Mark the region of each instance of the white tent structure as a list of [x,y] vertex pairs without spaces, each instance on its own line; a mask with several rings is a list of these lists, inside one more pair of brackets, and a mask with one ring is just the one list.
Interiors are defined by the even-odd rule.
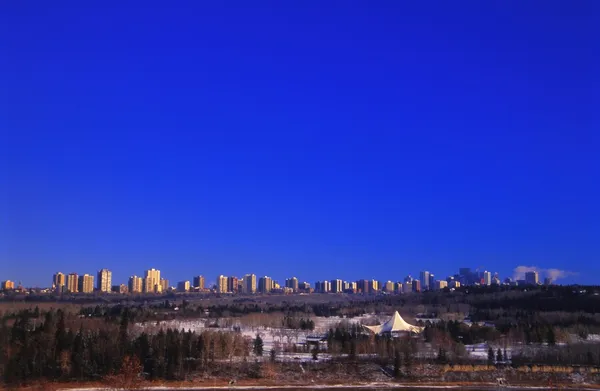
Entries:
[[394,333],[419,333],[423,331],[424,327],[421,327],[408,324],[400,315],[396,310],[391,319],[381,325],[373,326],[363,326],[375,334]]

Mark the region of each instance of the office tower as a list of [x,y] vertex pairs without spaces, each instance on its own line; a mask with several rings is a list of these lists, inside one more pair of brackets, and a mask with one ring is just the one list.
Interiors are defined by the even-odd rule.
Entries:
[[239,282],[238,278],[234,276],[229,276],[227,282],[227,291],[233,293],[238,293],[239,289]]
[[162,292],[166,292],[168,291],[170,287],[169,284],[169,280],[162,278],[161,278],[159,282],[159,283],[157,291],[158,293]]
[[152,269],[146,270],[144,278],[144,292],[147,293],[158,292],[160,288],[159,287],[161,278],[160,275],[160,271],[153,268]]
[[70,293],[77,293],[78,291],[78,277],[77,273],[70,273],[67,277],[67,291]]
[[227,288],[228,283],[228,279],[227,277],[223,275],[219,275],[217,278],[217,282],[216,283],[217,289],[216,289],[218,293],[227,293],[228,291],[228,286]]
[[358,290],[357,282],[350,282],[349,285],[350,285],[349,288],[352,292],[357,292]]
[[188,292],[190,289],[190,282],[188,281],[179,281],[177,285],[177,291],[180,292]]
[[330,281],[331,291],[334,293],[339,293],[343,292],[342,281],[341,279],[335,279]]
[[552,285],[553,281],[551,277],[546,277],[544,280],[544,285],[549,286],[547,285]]
[[413,278],[409,275],[405,277],[404,282],[406,284],[411,284],[412,286]]
[[143,279],[140,277],[134,275],[129,278],[128,287],[129,293],[142,293],[143,289]]
[[195,289],[200,290],[200,291],[205,289],[205,278],[202,276],[197,276],[193,278],[193,286]]
[[63,292],[64,288],[66,284],[66,278],[65,274],[61,272],[57,272],[57,273],[53,275],[53,288],[58,292]]
[[539,275],[537,271],[531,271],[525,273],[525,280],[526,284],[533,285],[537,285],[539,281]]
[[430,274],[429,271],[421,271],[420,274],[420,286],[422,290],[428,290],[429,288],[429,278]]
[[298,280],[296,277],[292,277],[288,279],[286,279],[285,283],[285,287],[290,288],[295,292],[298,292],[299,286]]
[[257,286],[257,282],[256,275],[254,274],[248,274],[244,276],[243,291],[243,293],[248,294],[254,294],[256,291]]
[[453,280],[447,281],[447,286],[450,288],[459,288],[461,286],[461,282],[455,279],[451,279]]
[[484,271],[483,274],[483,284],[488,286],[491,285],[492,281],[492,277],[491,272],[488,271]]
[[384,290],[388,293],[393,293],[394,291],[394,283],[391,281],[387,281],[384,286]]
[[93,276],[88,274],[84,274],[84,275],[78,277],[78,291],[81,293],[92,293],[94,290],[94,278]]
[[309,292],[311,288],[310,285],[311,284],[307,282],[303,282],[299,284],[299,290],[306,292]]
[[419,280],[413,280],[412,284],[412,288],[413,292],[421,292],[422,288],[421,287],[421,281]]
[[374,280],[369,280],[368,284],[370,293],[375,293],[379,290],[379,286],[378,281]]
[[431,290],[435,289],[436,279],[435,280],[435,276],[432,272],[429,276],[429,282],[428,286],[429,290]]
[[266,276],[259,278],[258,291],[261,293],[270,293],[273,288],[273,282],[271,278],[267,276]]
[[97,290],[101,292],[106,292],[106,293],[111,291],[112,281],[112,273],[110,270],[106,269],[101,269],[97,274]]
[[397,295],[398,294],[402,293],[403,289],[403,284],[400,282],[396,282],[394,285],[394,291]]
[[403,287],[403,292],[406,293],[411,293],[412,291],[412,280],[409,284],[409,282],[404,282]]
[[447,287],[448,285],[447,281],[442,280],[438,280],[437,282],[436,280],[436,288],[437,290],[441,290]]
[[367,280],[360,280],[357,282],[358,290],[364,294],[368,294],[370,293],[369,288],[369,281]]
[[2,290],[14,290],[14,282],[10,280],[5,280],[7,281],[3,281],[1,287]]

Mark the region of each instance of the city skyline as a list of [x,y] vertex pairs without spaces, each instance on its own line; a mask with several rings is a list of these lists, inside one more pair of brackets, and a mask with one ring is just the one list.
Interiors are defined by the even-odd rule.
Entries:
[[363,292],[382,291],[407,292],[437,290],[445,288],[457,288],[463,285],[497,285],[518,283],[536,285],[561,284],[559,271],[528,268],[520,270],[516,267],[512,276],[503,276],[499,273],[477,268],[459,267],[455,273],[437,277],[428,270],[421,270],[415,278],[409,273],[401,277],[387,275],[383,278],[355,279],[338,278],[313,280],[313,283],[293,276],[280,279],[265,275],[257,276],[254,272],[241,275],[227,275],[219,274],[214,281],[203,275],[195,274],[182,279],[169,280],[158,268],[145,269],[140,275],[132,274],[124,281],[116,281],[112,284],[112,271],[106,268],[97,271],[95,281],[94,276],[86,273],[81,275],[76,272],[66,274],[59,271],[53,274],[50,286],[22,284],[22,279],[15,284],[15,280],[0,278],[4,286],[30,288],[52,288],[61,293],[90,293],[94,292],[107,293],[119,288],[121,292],[126,289],[130,293],[163,293],[176,287],[187,286],[201,291],[214,289],[219,293],[240,293],[244,294],[267,293],[275,289],[289,289],[296,292],[300,286],[309,286],[317,292],[329,292],[338,293],[351,290]]

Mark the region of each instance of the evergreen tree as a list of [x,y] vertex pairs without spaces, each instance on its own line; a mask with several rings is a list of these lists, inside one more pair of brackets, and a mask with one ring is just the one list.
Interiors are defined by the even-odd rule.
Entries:
[[492,348],[490,347],[489,346],[488,353],[488,361],[489,363],[493,363],[494,361],[494,352]]
[[257,334],[253,344],[253,351],[256,356],[262,356],[263,354],[263,341],[259,334]]
[[502,362],[504,361],[503,358],[502,350],[499,348],[498,348],[496,356],[496,361],[498,362]]

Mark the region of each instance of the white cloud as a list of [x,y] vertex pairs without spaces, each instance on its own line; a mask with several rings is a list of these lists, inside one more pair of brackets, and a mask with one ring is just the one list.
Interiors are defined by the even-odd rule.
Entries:
[[523,280],[525,277],[525,273],[533,271],[537,271],[541,278],[549,277],[554,281],[568,277],[577,275],[579,273],[559,269],[553,268],[548,269],[540,268],[536,266],[517,266],[513,271],[513,280]]

